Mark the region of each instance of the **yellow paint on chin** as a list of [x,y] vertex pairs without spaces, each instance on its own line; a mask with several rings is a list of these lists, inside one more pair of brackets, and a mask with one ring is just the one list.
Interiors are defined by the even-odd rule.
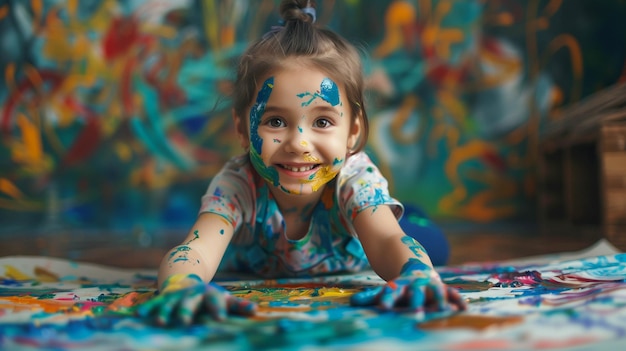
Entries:
[[[333,167],[326,165],[327,166],[322,166],[318,172],[316,172],[313,179],[302,180],[302,184],[310,184],[313,191],[316,191],[325,184],[334,178],[337,174],[338,170],[333,169]],[[316,157],[312,155],[306,154],[303,157],[304,161],[309,162],[318,163],[321,161]]]
[[304,181],[302,182],[310,184],[313,191],[316,191],[325,184],[331,180],[337,175],[338,171],[333,169],[332,167],[327,165],[328,166],[322,166],[319,171],[315,174],[314,178],[309,180]]

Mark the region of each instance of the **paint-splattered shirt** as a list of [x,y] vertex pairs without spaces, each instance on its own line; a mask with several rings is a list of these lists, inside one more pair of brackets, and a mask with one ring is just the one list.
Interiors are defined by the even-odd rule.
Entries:
[[349,157],[336,178],[326,186],[322,198],[313,211],[308,233],[300,240],[291,240],[286,237],[283,217],[265,181],[260,178],[252,166],[247,155],[234,158],[214,177],[202,199],[200,213],[207,212],[216,213],[230,221],[236,231],[220,266],[220,271],[234,271],[254,273],[268,278],[288,276],[309,276],[332,273],[358,271],[369,268],[369,264],[351,223],[358,213],[371,206],[390,205],[397,218],[401,216],[403,209],[401,203],[389,195],[387,181],[367,155],[362,152]]

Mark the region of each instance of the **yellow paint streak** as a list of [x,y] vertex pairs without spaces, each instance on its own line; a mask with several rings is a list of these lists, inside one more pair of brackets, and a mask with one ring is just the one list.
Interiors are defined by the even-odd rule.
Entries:
[[339,170],[335,170],[330,166],[323,166],[315,175],[313,179],[309,180],[303,181],[303,183],[309,183],[313,191],[316,191],[325,184],[334,178],[337,174]]
[[34,15],[33,18],[34,19],[33,23],[37,23],[39,19],[43,18],[42,13],[43,15],[43,5],[42,0],[32,0],[31,3],[31,11],[32,9]]
[[407,1],[394,1],[390,4],[385,16],[385,35],[380,45],[374,50],[373,55],[375,57],[385,57],[401,47],[403,43],[403,27],[410,25],[416,21],[416,13],[412,4]]
[[164,287],[161,291],[161,293],[165,293],[169,292],[176,291],[196,285],[200,282],[194,278],[190,278],[190,274],[181,273],[177,273],[179,274],[174,274],[168,277],[166,283],[164,283]]
[[[42,310],[46,313],[55,313],[69,311],[75,303],[75,301],[68,300],[66,301],[62,300],[40,299],[30,296],[10,296],[6,297],[0,297],[0,302],[0,306],[8,306],[15,311],[25,311]],[[9,302],[7,304],[1,303],[3,301]]]
[[[445,172],[447,177],[454,188],[452,192],[440,199],[439,206],[443,213],[449,214],[453,213],[468,218],[479,221],[488,221],[507,216],[515,212],[514,205],[507,206],[499,204],[500,200],[509,198],[515,195],[517,188],[516,183],[498,175],[491,175],[486,172],[480,173],[471,173],[467,175],[461,176],[458,171],[463,162],[476,159],[488,152],[495,152],[492,145],[483,141],[475,140],[452,150],[446,163]],[[489,189],[475,195],[470,198],[465,184],[465,178],[489,185]]]
[[6,66],[5,71],[5,81],[7,85],[7,87],[11,89],[11,90],[15,90],[16,89],[15,84],[15,77],[16,67],[15,63],[11,62]]
[[472,315],[462,314],[457,314],[450,317],[436,319],[419,324],[419,329],[432,330],[467,328],[475,330],[486,330],[492,328],[501,328],[505,326],[509,326],[521,323],[523,321],[523,317],[519,316],[507,316],[503,317],[497,316]]
[[452,117],[454,117],[458,124],[463,123],[464,117],[468,114],[464,104],[459,100],[457,96],[450,91],[445,90],[437,92],[437,97]]
[[125,162],[130,162],[131,160],[132,155],[132,151],[130,147],[125,143],[117,141],[114,145],[114,149],[117,155],[120,159],[121,160]]
[[207,0],[201,3],[205,6],[202,6],[203,13],[205,26],[205,32],[210,44],[212,49],[217,51],[220,47],[219,42],[219,20],[217,17],[217,10],[214,0]]
[[411,114],[419,105],[419,99],[414,95],[407,95],[403,101],[402,104],[394,116],[390,126],[392,137],[393,135],[394,140],[400,144],[407,145],[412,144],[417,142],[421,133],[420,132],[423,128],[415,131],[409,134],[403,132],[403,126],[409,121]]
[[569,50],[570,57],[573,74],[575,78],[570,97],[571,101],[576,101],[580,100],[582,87],[581,86],[583,71],[583,64],[582,51],[576,38],[568,34],[561,34],[551,41],[541,60],[541,67],[545,67],[549,58],[562,48],[565,48]]
[[76,15],[77,11],[76,11],[78,4],[77,0],[67,0],[66,3],[65,8],[67,11],[70,18],[74,18]]
[[20,129],[22,136],[22,142],[17,144],[12,149],[12,159],[17,163],[30,165],[34,165],[42,162],[44,157],[41,136],[38,128],[28,118],[21,114],[19,114],[16,121],[17,124]]
[[13,266],[9,265],[5,265],[5,275],[10,278],[14,280],[21,281],[30,280],[33,278],[22,272]]
[[223,27],[222,26],[221,37],[222,48],[227,48],[233,46],[235,42],[235,27],[231,25],[227,25]]
[[3,193],[13,198],[18,199],[22,199],[24,198],[24,194],[13,183],[9,180],[5,178],[0,178],[0,193]]
[[304,161],[309,162],[311,162],[316,163],[320,161],[319,158],[318,158],[314,156],[309,154],[305,154],[303,157]]
[[320,296],[329,297],[348,297],[356,292],[358,290],[353,289],[333,288],[335,287],[331,288],[322,288],[318,289],[318,293]]
[[34,270],[34,272],[36,276],[37,281],[42,282],[58,282],[60,277],[56,274],[42,267],[36,266]]

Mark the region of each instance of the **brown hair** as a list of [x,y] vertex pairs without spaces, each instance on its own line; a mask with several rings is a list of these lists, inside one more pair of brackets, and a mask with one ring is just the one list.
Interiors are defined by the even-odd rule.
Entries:
[[243,135],[247,135],[246,112],[251,106],[259,84],[257,80],[269,74],[281,66],[286,59],[301,58],[312,65],[328,74],[334,80],[344,85],[352,118],[361,118],[361,134],[357,143],[351,152],[355,153],[365,148],[369,131],[368,120],[364,105],[364,85],[361,59],[356,47],[334,32],[314,25],[315,18],[304,8],[315,8],[315,0],[283,0],[280,5],[280,14],[284,21],[284,27],[273,30],[249,46],[240,58],[233,94],[233,105],[234,113],[240,118],[240,125],[236,126]]

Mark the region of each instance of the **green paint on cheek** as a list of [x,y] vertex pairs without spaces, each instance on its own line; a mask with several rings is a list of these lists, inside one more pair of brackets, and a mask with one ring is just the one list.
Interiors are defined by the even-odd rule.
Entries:
[[268,182],[275,186],[279,186],[279,175],[277,170],[273,166],[269,167],[266,167],[259,153],[252,149],[250,151],[250,159],[253,166],[260,176]]
[[224,235],[225,231],[224,233],[224,229],[220,229],[220,235]]
[[265,165],[261,157],[263,140],[258,133],[258,129],[268,100],[274,87],[274,78],[270,76],[262,85],[261,89],[257,95],[256,101],[250,112],[250,134],[251,148],[249,153],[252,165],[262,178],[276,186],[279,184],[279,179],[277,170],[273,166],[268,167]]

